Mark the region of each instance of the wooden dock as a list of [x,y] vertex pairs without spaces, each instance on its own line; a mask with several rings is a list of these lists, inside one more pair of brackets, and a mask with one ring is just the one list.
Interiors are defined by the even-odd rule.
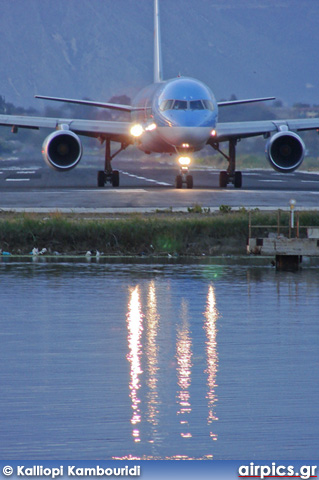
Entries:
[[267,226],[252,225],[250,215],[249,224],[249,236],[247,242],[247,253],[250,255],[270,256],[275,257],[275,264],[277,269],[296,269],[300,268],[303,256],[315,257],[319,257],[319,229],[315,227],[306,227],[307,238],[300,238],[299,218],[298,217],[296,227],[291,226],[291,217],[290,217],[288,237],[281,233],[280,220],[280,211],[278,214],[278,224],[271,227],[276,228],[277,232],[270,232],[267,237],[252,237],[252,228],[259,228]]
[[274,238],[248,238],[247,253],[251,254],[268,256],[279,255],[294,255],[315,256],[319,256],[319,238],[293,238],[278,237]]
[[275,264],[277,269],[297,269],[301,266],[303,256],[319,256],[319,239],[313,238],[290,238],[281,237],[277,238],[248,238],[247,253],[249,254],[275,257]]

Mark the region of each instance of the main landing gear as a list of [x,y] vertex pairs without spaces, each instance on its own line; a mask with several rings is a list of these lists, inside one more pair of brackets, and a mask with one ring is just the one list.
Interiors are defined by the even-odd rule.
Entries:
[[232,138],[229,142],[229,154],[227,155],[219,149],[219,144],[217,143],[212,144],[212,147],[224,156],[227,160],[229,164],[227,171],[221,171],[219,177],[219,186],[222,188],[226,188],[228,184],[232,183],[235,188],[242,188],[242,172],[236,170],[236,148],[237,140]]
[[105,187],[106,183],[110,183],[114,187],[119,187],[120,180],[119,175],[119,170],[113,170],[111,164],[113,158],[122,151],[126,149],[128,145],[122,144],[121,148],[112,155],[111,150],[110,140],[106,138],[105,159],[105,166],[104,170],[98,171],[97,178],[97,187]]
[[107,173],[104,171],[98,171],[97,180],[97,186],[99,187],[103,187],[107,184],[105,183],[109,183],[114,187],[119,187],[119,171],[115,170],[114,169],[111,173]]

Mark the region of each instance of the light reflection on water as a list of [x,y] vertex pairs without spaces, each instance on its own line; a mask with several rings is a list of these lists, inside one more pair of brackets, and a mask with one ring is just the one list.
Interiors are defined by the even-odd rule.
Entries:
[[[218,311],[216,305],[216,300],[213,287],[210,284],[209,288],[207,302],[207,307],[205,313],[205,327],[207,339],[206,343],[207,359],[207,368],[206,372],[208,375],[208,390],[207,394],[208,404],[208,424],[212,424],[214,420],[218,420],[214,411],[215,402],[217,401],[216,392],[216,377],[218,365],[217,340],[217,331],[216,324],[218,317]],[[213,440],[217,440],[217,435],[211,431],[210,435]]]
[[[159,403],[158,380],[158,374],[159,370],[158,361],[158,354],[159,350],[157,341],[157,337],[159,328],[159,316],[157,309],[156,289],[154,280],[152,280],[149,285],[148,297],[146,345],[147,365],[147,371],[148,375],[147,380],[148,391],[147,396],[147,420],[152,426],[153,431],[152,434],[152,439],[156,432],[156,428],[160,421],[159,414]],[[150,440],[151,444],[155,440]]]
[[140,360],[142,353],[141,336],[143,332],[141,307],[139,297],[139,291],[137,286],[130,294],[130,299],[128,307],[127,321],[128,335],[128,341],[129,353],[127,357],[130,363],[130,373],[131,379],[129,387],[133,413],[132,414],[131,423],[133,427],[132,435],[135,442],[140,442],[140,433],[138,425],[141,421],[141,412],[139,406],[141,401],[138,397],[138,392],[141,385],[140,380],[140,376],[143,372],[141,368],[141,360]]
[[[161,317],[157,309],[157,301],[156,282],[152,279],[148,285],[146,312],[143,316],[143,306],[139,286],[130,288],[127,317],[128,360],[130,364],[130,382],[129,386],[131,403],[133,413],[130,421],[132,425],[132,436],[135,443],[141,442],[141,424],[145,421],[152,425],[152,429],[147,436],[147,442],[156,446],[160,443],[159,439],[160,409],[163,405],[161,398],[161,393],[158,389],[160,370],[158,357],[159,353],[158,336],[160,325]],[[179,434],[182,439],[192,439],[191,427],[188,418],[192,411],[190,387],[192,379],[192,342],[188,309],[188,300],[182,297],[180,303],[179,322],[176,323],[175,355],[176,361],[176,402],[178,406],[176,413],[180,425]],[[218,419],[213,412],[213,407],[216,400],[215,394],[217,365],[216,340],[216,322],[218,314],[215,304],[214,289],[210,284],[207,295],[207,307],[204,313],[207,339],[207,369],[205,373],[208,377],[207,381],[208,391],[206,396],[208,407],[207,425]],[[141,411],[140,405],[142,401],[139,392],[142,385],[142,374],[144,374],[144,383],[147,390],[145,394],[145,418]],[[165,458],[191,458],[186,455],[166,455]],[[122,459],[132,458],[131,454],[121,457],[117,456],[113,458]],[[144,455],[136,458],[159,458],[152,455]],[[142,361],[144,351],[144,357],[145,371],[142,370]],[[212,458],[212,454],[202,455],[202,458]],[[215,440],[218,436],[210,432],[210,436]],[[170,284],[166,290],[171,291]],[[142,336],[145,328],[145,337]]]
[[1,393],[0,408],[0,452],[4,458],[62,458],[219,459],[288,458],[305,459],[313,457],[319,446],[317,426],[319,419],[318,397],[319,343],[318,313],[319,309],[318,269],[310,269],[295,273],[277,273],[269,268],[220,265],[23,264],[0,264],[1,339],[2,347],[0,366]]
[[180,423],[183,427],[183,431],[179,434],[184,438],[191,438],[193,434],[189,431],[189,423],[187,419],[187,414],[190,414],[192,410],[191,404],[190,393],[189,389],[191,384],[192,362],[192,343],[190,335],[187,302],[184,298],[181,304],[181,313],[182,325],[179,326],[177,333],[176,351],[177,365],[177,381],[179,389],[177,393],[179,408],[176,414],[181,416]]

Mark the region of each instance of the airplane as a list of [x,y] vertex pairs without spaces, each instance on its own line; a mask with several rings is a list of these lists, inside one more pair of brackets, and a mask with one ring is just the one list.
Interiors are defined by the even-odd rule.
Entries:
[[[114,187],[119,187],[120,182],[119,171],[112,168],[112,160],[130,145],[134,145],[146,154],[157,153],[177,154],[180,172],[175,177],[175,186],[179,189],[185,185],[189,189],[193,188],[193,177],[190,173],[191,154],[209,145],[224,156],[228,162],[228,168],[219,174],[219,186],[225,189],[229,183],[236,188],[242,188],[242,173],[236,170],[236,145],[241,139],[262,135],[267,141],[265,149],[266,156],[273,168],[278,172],[289,173],[297,169],[303,161],[306,150],[303,140],[296,132],[307,130],[319,130],[319,118],[236,122],[218,122],[218,110],[227,106],[274,100],[274,97],[255,98],[217,102],[210,88],[202,82],[196,79],[182,76],[167,80],[163,80],[162,55],[160,31],[159,0],[154,0],[154,82],[143,89],[134,99],[131,105],[125,105],[93,101],[35,95],[36,98],[110,109],[130,113],[131,121],[107,121],[7,115],[0,115],[0,126],[11,126],[12,133],[17,133],[19,128],[39,129],[46,128],[55,130],[44,139],[42,151],[44,159],[48,166],[58,171],[67,171],[77,166],[81,159],[84,150],[79,135],[98,138],[105,146],[104,169],[97,172],[97,187],[104,187],[108,182]],[[228,153],[221,150],[220,144],[228,141]],[[119,143],[119,148],[113,153],[111,148],[111,142]]]

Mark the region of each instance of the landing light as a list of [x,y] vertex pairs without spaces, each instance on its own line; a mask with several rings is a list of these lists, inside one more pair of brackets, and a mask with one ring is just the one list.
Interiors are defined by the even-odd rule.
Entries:
[[146,127],[145,130],[148,131],[152,131],[156,129],[157,127],[158,126],[154,123],[152,123]]
[[211,132],[211,136],[216,136],[217,133],[215,129],[214,128]]
[[131,127],[130,132],[132,136],[137,137],[141,136],[144,131],[144,130],[141,124],[136,124]]
[[183,167],[184,166],[189,166],[191,162],[191,161],[190,157],[186,157],[182,156],[183,157],[179,157],[178,162],[179,160],[179,164]]

